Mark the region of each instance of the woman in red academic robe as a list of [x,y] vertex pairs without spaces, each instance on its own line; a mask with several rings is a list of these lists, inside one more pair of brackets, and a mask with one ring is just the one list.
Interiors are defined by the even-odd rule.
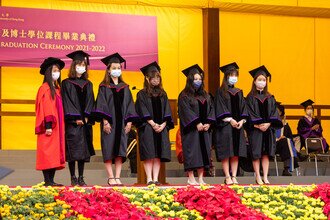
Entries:
[[49,57],[40,65],[40,73],[45,76],[43,83],[39,89],[36,100],[36,119],[35,134],[37,134],[37,145],[36,170],[42,170],[44,176],[45,186],[58,186],[62,185],[54,182],[55,171],[65,168],[65,153],[64,130],[64,124],[62,100],[60,93],[60,71],[65,65],[63,61],[57,58]]

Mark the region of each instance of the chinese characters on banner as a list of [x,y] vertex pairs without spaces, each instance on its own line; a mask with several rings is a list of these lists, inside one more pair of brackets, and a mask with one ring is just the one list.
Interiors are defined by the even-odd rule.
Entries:
[[0,66],[25,66],[38,67],[44,58],[51,56],[61,58],[68,62],[65,55],[76,50],[83,50],[91,55],[91,69],[105,69],[100,60],[103,57],[113,53],[118,52],[127,60],[127,70],[138,70],[142,66],[158,59],[157,24],[156,16],[143,16],[99,13],[68,11],[36,9],[0,7]]

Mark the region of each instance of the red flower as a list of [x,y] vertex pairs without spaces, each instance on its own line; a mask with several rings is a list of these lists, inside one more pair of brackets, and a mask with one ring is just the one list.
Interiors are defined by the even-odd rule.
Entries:
[[175,200],[183,204],[186,208],[191,209],[195,209],[200,212],[201,216],[205,217],[207,220],[232,219],[252,220],[257,219],[270,219],[262,213],[260,213],[242,204],[240,199],[236,192],[226,186],[220,185],[206,190],[203,190],[190,186],[186,188],[181,188],[177,189],[177,194],[174,195]]
[[328,219],[330,219],[330,184],[328,183],[322,183],[324,184],[319,184],[316,189],[315,189],[311,192],[310,193],[306,193],[307,196],[312,197],[316,199],[320,197],[325,204],[323,208],[323,212],[327,217],[328,215]]
[[156,219],[151,216],[147,216],[144,210],[139,209],[130,203],[128,199],[119,193],[111,189],[99,189],[93,188],[90,193],[85,193],[70,191],[69,189],[65,189],[59,192],[59,195],[54,198],[64,201],[71,206],[71,208],[86,217],[97,220],[119,220],[130,219],[134,220],[143,219]]

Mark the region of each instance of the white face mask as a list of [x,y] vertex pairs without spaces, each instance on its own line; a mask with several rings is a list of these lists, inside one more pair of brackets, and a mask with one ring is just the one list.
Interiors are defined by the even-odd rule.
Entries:
[[55,82],[60,76],[60,72],[58,71],[56,72],[52,72],[52,78]]
[[76,71],[78,74],[82,74],[86,72],[86,67],[82,66],[76,66]]
[[266,85],[266,81],[256,81],[255,84],[258,90],[259,89],[264,89]]
[[229,76],[228,81],[229,84],[232,85],[236,84],[238,80],[238,77],[236,76]]
[[312,109],[308,109],[307,108],[306,113],[308,116],[312,116],[313,112],[313,110]]
[[114,69],[116,70],[111,70],[110,73],[112,77],[116,77],[117,78],[121,76],[121,69]]

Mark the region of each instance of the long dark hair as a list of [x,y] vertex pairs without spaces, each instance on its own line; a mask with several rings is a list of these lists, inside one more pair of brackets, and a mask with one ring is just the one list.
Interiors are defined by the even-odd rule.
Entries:
[[45,82],[49,85],[52,98],[54,101],[55,95],[55,90],[59,88],[60,86],[61,81],[61,77],[58,78],[57,81],[53,82],[55,83],[53,84],[52,72],[53,66],[57,66],[60,72],[60,69],[58,65],[56,64],[48,67],[45,72],[44,77],[43,83],[45,83]]
[[[103,81],[102,80],[101,84],[110,85],[110,83],[114,83],[110,75],[109,70],[112,64],[111,62],[107,67],[105,71],[105,75]],[[122,77],[122,74],[119,78],[118,76],[118,83],[125,83]],[[121,66],[122,68],[122,65]]]
[[[192,72],[188,74],[186,82],[186,85],[183,91],[183,94],[191,97],[200,96],[207,98],[207,94],[205,90],[204,89],[204,79],[203,74],[196,72]],[[196,90],[193,84],[194,80],[194,76],[195,74],[199,74],[201,77],[202,81],[202,85]]]
[[237,69],[230,69],[226,71],[223,78],[222,83],[220,87],[220,91],[221,95],[227,99],[229,99],[229,95],[227,91],[228,91],[229,85],[228,80],[229,76],[233,75],[235,73],[237,77],[239,74],[239,73]]
[[82,74],[80,78],[83,79],[87,80],[88,78],[88,66],[86,61],[80,60],[74,60],[74,62],[73,60],[69,69],[68,77],[72,79],[77,78],[76,67],[77,64],[80,64],[85,63],[86,70],[85,73]]
[[[162,83],[162,78],[160,72],[156,70],[151,70],[153,71],[148,72],[146,76],[145,77],[144,82],[144,86],[143,90],[151,97],[162,96],[166,94],[163,88]],[[151,85],[150,80],[157,76],[160,78],[160,82],[158,86],[154,87]],[[148,81],[149,79],[149,83]]]
[[268,91],[268,86],[267,75],[264,73],[260,73],[262,74],[257,74],[254,78],[252,82],[252,86],[250,91],[248,95],[254,95],[258,94],[258,91],[254,82],[255,82],[257,78],[261,75],[263,75],[266,79],[266,85],[263,90],[264,94],[269,95],[271,94]]

